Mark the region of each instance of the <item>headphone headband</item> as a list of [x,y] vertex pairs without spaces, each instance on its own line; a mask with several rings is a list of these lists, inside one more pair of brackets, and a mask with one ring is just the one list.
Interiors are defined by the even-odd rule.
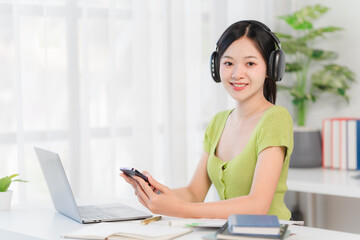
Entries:
[[246,20],[243,22],[247,22],[255,24],[259,26],[271,36],[278,47],[280,50],[281,48],[281,43],[277,36],[264,24],[258,21],[254,20]]
[[[281,48],[281,43],[277,36],[263,23],[255,20],[244,20],[239,22],[247,22],[251,24],[254,24],[260,27],[271,36],[278,47],[280,50]],[[215,48],[217,52],[218,50],[218,46],[220,38],[217,42]]]
[[[285,55],[281,47],[281,42],[273,32],[264,24],[258,21],[254,20],[245,20],[234,23],[233,25],[238,23],[243,22],[256,25],[263,29],[263,30],[269,34],[279,49],[271,51],[270,57],[268,61],[268,76],[276,81],[281,81],[285,71]],[[218,53],[219,47],[219,42],[222,37],[216,42],[216,50],[212,53],[210,62],[211,72],[212,77],[215,82],[222,82],[219,74],[219,51]],[[228,29],[232,26],[231,25]]]

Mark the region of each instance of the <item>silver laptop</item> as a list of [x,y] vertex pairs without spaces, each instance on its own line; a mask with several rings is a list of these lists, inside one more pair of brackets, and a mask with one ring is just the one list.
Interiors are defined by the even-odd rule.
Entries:
[[85,206],[77,206],[76,202],[71,189],[62,164],[58,154],[40,148],[34,147],[37,156],[39,161],[51,195],[53,203],[57,211],[81,223],[89,223],[109,221],[136,220],[151,217],[151,215],[120,203],[114,204],[93,205]]

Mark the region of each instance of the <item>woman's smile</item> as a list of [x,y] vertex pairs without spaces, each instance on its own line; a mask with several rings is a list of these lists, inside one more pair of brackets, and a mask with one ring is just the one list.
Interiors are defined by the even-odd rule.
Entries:
[[240,91],[246,88],[248,85],[247,83],[231,83],[231,82],[229,83],[233,86],[233,90],[238,91]]

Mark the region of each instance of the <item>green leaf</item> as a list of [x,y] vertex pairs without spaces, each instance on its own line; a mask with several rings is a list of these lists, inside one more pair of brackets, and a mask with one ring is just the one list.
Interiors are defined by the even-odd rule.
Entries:
[[11,179],[20,175],[18,174],[12,174],[14,175],[7,176],[0,179],[0,192],[6,192],[9,187],[12,181],[13,182],[28,182],[27,180],[17,179],[13,179],[15,180]]
[[345,96],[345,89],[341,88],[338,88],[337,90],[339,94],[339,95],[344,96]]
[[298,105],[299,104],[299,100],[297,99],[293,99],[292,102],[294,105]]
[[315,95],[312,95],[312,102],[316,102],[317,99]]
[[307,56],[311,56],[312,52],[312,49],[308,48],[305,42],[301,40],[292,39],[292,40],[282,42],[282,48],[286,54],[292,55],[298,53],[300,53]]
[[282,39],[290,39],[293,37],[290,35],[285,34],[281,33],[275,32],[273,33],[275,34],[277,38]]
[[293,98],[292,102],[294,103],[292,104],[298,105],[307,101],[312,101],[312,102],[316,101],[316,98],[314,94],[312,93],[301,92],[303,91],[296,88],[293,88],[290,92],[290,94]]
[[312,21],[318,18],[324,14],[330,9],[326,7],[321,5],[316,5],[314,6],[307,6],[295,12],[291,15],[280,16],[279,18],[283,20],[294,29],[297,30],[306,30],[313,29]]
[[29,182],[26,180],[16,179],[11,182]]
[[285,22],[289,25],[294,29],[299,30],[312,29],[313,27],[311,23],[312,22],[307,21],[303,19],[299,19],[297,16],[291,15],[286,15],[288,16],[283,16],[279,18],[285,20]]
[[311,101],[315,101],[312,99],[314,99],[312,94],[309,93],[305,95],[305,99]]
[[355,81],[355,74],[349,69],[347,67],[334,64],[325,65],[324,68],[316,72],[312,76],[312,88],[319,92],[329,92],[344,98],[347,102],[349,98],[346,94],[346,90],[350,89],[349,83]]
[[301,71],[302,69],[302,67],[300,63],[299,62],[295,62],[293,63],[286,63],[285,67],[285,71],[288,72],[294,72]]
[[295,14],[307,19],[312,20],[318,19],[320,17],[326,13],[329,9],[328,7],[323,6],[319,4],[318,4],[314,6],[307,6],[303,8],[296,12],[295,13]]
[[355,73],[351,71],[348,67],[335,64],[329,64],[325,66],[324,65],[324,69],[333,73],[336,75],[344,75],[349,81],[353,82],[357,81],[355,79]]
[[300,38],[301,40],[306,42],[307,41],[312,40],[318,37],[324,37],[324,33],[331,33],[333,32],[342,30],[342,28],[338,27],[328,26],[330,27],[324,27],[322,28],[309,30],[309,32],[307,34]]
[[7,176],[8,177],[4,177],[0,179],[0,192],[6,192],[11,183],[11,178]]
[[331,51],[326,51],[318,49],[313,49],[315,50],[312,50],[311,58],[318,61],[321,60],[332,60],[337,58],[338,56],[339,55],[335,52]]
[[13,178],[20,175],[18,174],[14,174],[8,177]]

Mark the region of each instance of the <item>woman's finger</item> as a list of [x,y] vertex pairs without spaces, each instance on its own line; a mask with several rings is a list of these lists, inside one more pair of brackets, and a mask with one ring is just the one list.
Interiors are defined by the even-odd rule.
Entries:
[[136,181],[133,179],[129,177],[122,173],[120,175],[126,182],[130,184],[134,187],[135,187]]
[[[148,179],[150,183],[156,190],[162,192],[166,192],[168,188],[165,186],[156,181],[151,175],[147,175]],[[158,193],[160,192],[156,192]]]
[[137,197],[138,201],[145,207],[148,208],[147,204],[144,202],[139,193],[137,189],[138,188],[135,188],[135,192],[134,192]]
[[139,196],[137,196],[138,198],[138,200],[144,207],[149,208],[146,202]]
[[[121,173],[120,176],[134,188],[134,193],[137,197],[138,201],[145,207],[149,209],[148,205],[146,201],[148,200],[148,197],[144,192],[142,188],[138,182],[138,181],[125,175],[124,173]],[[143,180],[142,178],[141,180]]]
[[144,194],[146,194],[146,198],[148,199],[150,197],[154,194],[153,187],[151,186],[141,178],[136,176],[135,178],[137,181],[137,182],[142,190],[143,190]]

